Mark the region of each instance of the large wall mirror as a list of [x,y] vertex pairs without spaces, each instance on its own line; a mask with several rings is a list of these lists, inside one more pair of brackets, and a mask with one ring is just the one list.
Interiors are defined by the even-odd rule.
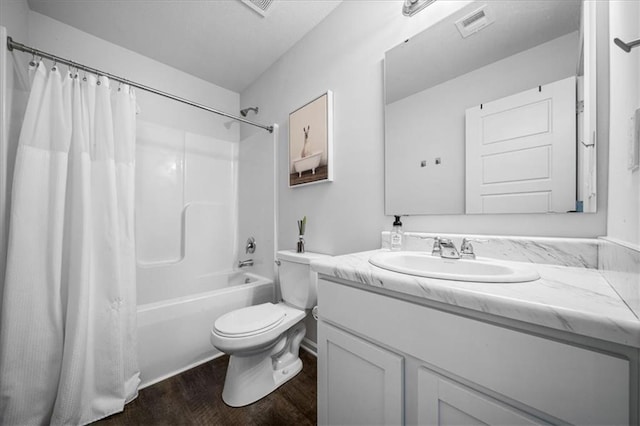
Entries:
[[385,210],[387,214],[563,213],[596,211],[596,111],[595,6],[591,1],[573,0],[487,0],[471,2],[450,16],[385,53]]

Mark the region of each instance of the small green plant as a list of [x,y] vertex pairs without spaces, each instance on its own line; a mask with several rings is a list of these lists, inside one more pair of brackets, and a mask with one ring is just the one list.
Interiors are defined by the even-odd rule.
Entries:
[[303,235],[305,234],[306,220],[307,219],[305,215],[302,220],[298,220],[297,222],[299,233],[299,235]]

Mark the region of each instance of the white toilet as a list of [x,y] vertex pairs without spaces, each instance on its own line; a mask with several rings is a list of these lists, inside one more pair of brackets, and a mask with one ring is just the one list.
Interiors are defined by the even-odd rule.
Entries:
[[306,333],[306,329],[303,321],[307,311],[317,303],[317,274],[309,269],[311,260],[328,256],[314,253],[297,253],[293,251],[277,251],[277,257],[279,264],[279,280],[283,301],[276,304],[266,303],[236,310],[223,315],[215,321],[210,338],[212,345],[219,350],[230,355],[222,397],[225,403],[233,407],[249,405],[267,395],[301,371],[302,363],[298,355],[300,344]]

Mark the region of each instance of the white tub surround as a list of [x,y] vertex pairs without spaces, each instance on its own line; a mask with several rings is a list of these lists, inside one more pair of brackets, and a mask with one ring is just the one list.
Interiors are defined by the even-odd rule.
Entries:
[[[640,321],[599,272],[592,269],[528,263],[527,267],[536,269],[542,278],[536,281],[524,283],[482,283],[442,280],[418,277],[391,272],[371,265],[368,260],[374,254],[385,249],[340,256],[314,261],[311,268],[320,274],[400,294],[413,299],[442,303],[455,307],[463,308],[483,314],[488,314],[634,347],[640,348]],[[521,262],[507,262],[516,265]]]

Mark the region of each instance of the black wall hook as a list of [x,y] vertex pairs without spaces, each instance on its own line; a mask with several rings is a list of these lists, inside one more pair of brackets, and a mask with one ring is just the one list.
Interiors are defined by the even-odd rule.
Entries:
[[618,38],[615,38],[614,41],[615,44],[628,53],[632,50],[631,49],[640,45],[640,39],[627,43],[624,42]]

